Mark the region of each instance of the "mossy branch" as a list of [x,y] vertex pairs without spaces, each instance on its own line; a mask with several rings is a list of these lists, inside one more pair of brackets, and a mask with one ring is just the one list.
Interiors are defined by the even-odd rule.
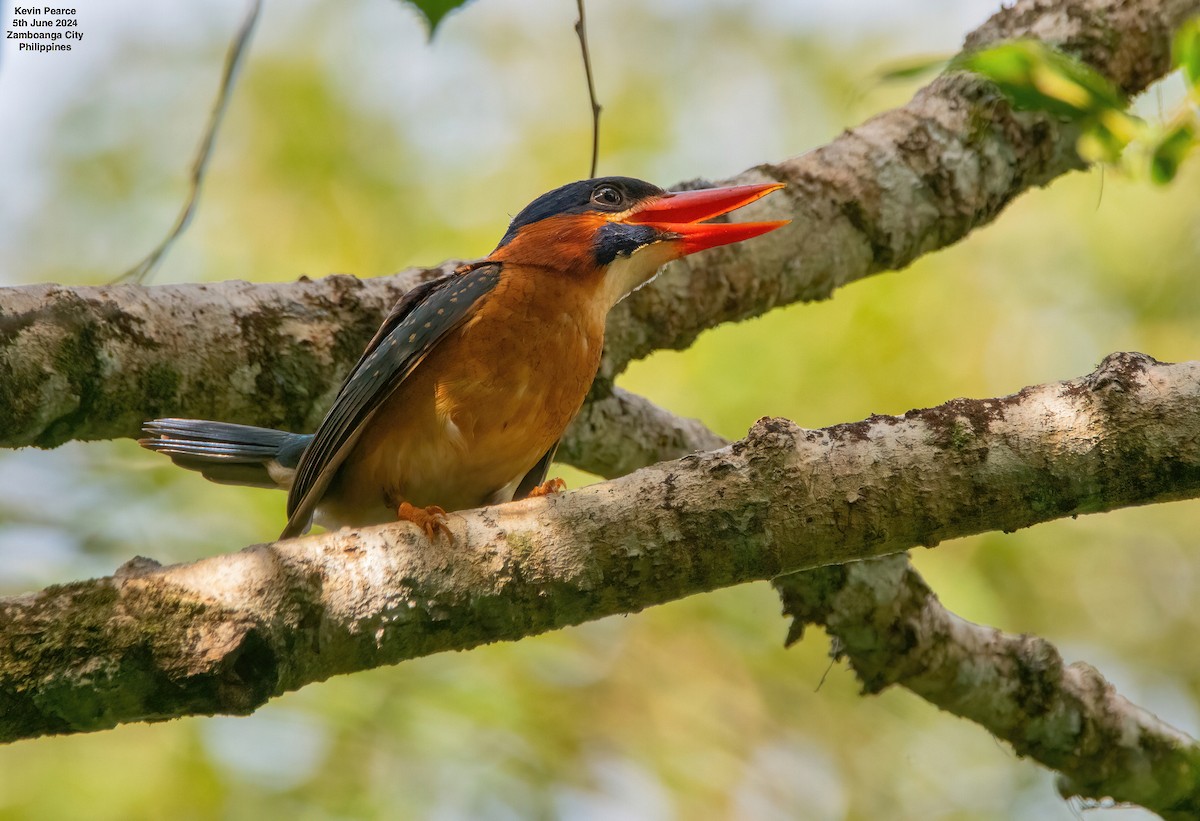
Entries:
[[[1036,113],[1014,112],[986,82],[960,73],[939,77],[903,107],[881,114],[811,153],[747,170],[734,181],[785,180],[786,191],[752,206],[747,218],[791,218],[791,226],[747,244],[684,260],[617,307],[610,319],[599,397],[611,392],[611,380],[629,361],[659,348],[684,348],[708,327],[761,314],[780,304],[827,297],[835,288],[877,272],[905,267],[922,254],[954,243],[993,219],[1018,195],[1083,165],[1075,152],[1075,127]],[[136,435],[142,420],[168,414],[310,431],[323,415],[342,376],[402,291],[452,264],[363,281],[341,276],[286,285],[233,282],[189,286],[81,288],[40,286],[0,289],[0,447],[53,446],[72,439],[92,440]],[[1200,0],[1065,0],[1051,4],[1025,1],[997,14],[966,39],[969,50],[1017,36],[1039,36],[1077,55],[1132,95],[1169,70],[1172,31],[1200,6]],[[583,469],[598,470],[586,457],[595,443],[570,432],[567,450]]]
[[[1166,366],[1138,353],[1110,356],[1093,375],[989,400],[956,400],[935,408],[810,431],[778,419],[762,419],[744,439],[727,447],[646,468],[626,477],[557,496],[455,514],[448,521],[453,540],[431,543],[408,524],[349,530],[247,548],[236,553],[167,568],[145,560],[130,562],[112,577],[64,585],[0,601],[0,739],[9,740],[195,714],[248,713],[273,696],[329,677],[447,650],[518,638],[739,583],[877,556],[987,530],[1012,530],[1050,519],[1200,495],[1200,362]],[[833,604],[822,623],[838,622]]]

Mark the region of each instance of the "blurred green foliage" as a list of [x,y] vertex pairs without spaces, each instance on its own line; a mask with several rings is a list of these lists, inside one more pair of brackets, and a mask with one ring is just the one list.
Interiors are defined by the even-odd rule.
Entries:
[[1161,185],[1173,181],[1185,156],[1196,146],[1200,120],[1200,18],[1193,18],[1177,31],[1172,50],[1173,66],[1179,69],[1188,91],[1173,115],[1155,124],[1128,113],[1126,97],[1107,79],[1076,58],[1037,40],[1020,40],[965,54],[953,61],[953,67],[973,71],[993,81],[1018,109],[1043,111],[1064,119],[1079,122],[1083,128],[1078,147],[1083,159],[1103,162]]
[[[528,640],[343,677],[285,696],[250,718],[198,718],[0,747],[0,819],[521,818],[1062,819],[1077,817],[1056,798],[1051,776],[968,723],[941,714],[904,690],[863,699],[850,672],[827,663],[828,641],[816,630],[788,651],[778,602],[767,585],[749,585]],[[490,0],[446,18],[435,42],[392,2],[271,6],[232,103],[197,217],[155,280],[289,279],[338,271],[366,276],[490,251],[510,216],[536,195],[586,172],[591,124],[573,31],[574,3]],[[1122,175],[1075,174],[1022,197],[992,225],[905,270],[851,285],[820,304],[794,306],[705,333],[688,352],[662,352],[632,366],[620,384],[735,437],[762,415],[782,415],[810,428],[1077,376],[1114,350],[1139,350],[1169,361],[1198,356],[1200,170],[1184,162],[1173,185],[1159,188]],[[713,179],[812,148],[912,93],[914,81],[877,85],[875,68],[910,53],[950,53],[988,4],[960,15],[939,4],[906,4],[873,27],[794,4],[607,0],[587,7],[604,120],[600,169],[668,183],[701,176]],[[1187,501],[952,542],[913,557],[947,606],[968,619],[1048,637],[1072,660],[1094,663],[1128,696],[1194,735],[1200,734],[1200,656],[1189,651],[1200,628],[1200,504]],[[21,223],[0,223],[8,281],[104,282],[156,241],[177,211],[192,150],[208,109],[229,26],[180,24],[151,39],[114,27],[109,55],[75,80],[53,128],[27,163],[38,174],[21,194],[44,204]],[[13,593],[112,570],[135,554],[179,562],[271,538],[282,525],[284,500],[276,493],[213,486],[124,441],[0,455],[0,589]],[[1173,80],[1161,92],[1169,107],[1188,92]],[[1134,113],[1149,120],[1155,92]],[[0,132],[22,122],[0,111]],[[1147,817],[1096,811],[1088,819]]]
[[1123,111],[1127,102],[1124,96],[1110,81],[1076,58],[1037,40],[1017,40],[966,54],[954,61],[954,66],[979,73],[996,83],[1019,109],[1044,111],[1066,119],[1094,118],[1109,110]]
[[1176,34],[1173,46],[1173,63],[1181,69],[1189,87],[1194,102],[1200,102],[1200,17],[1194,17],[1180,27]]

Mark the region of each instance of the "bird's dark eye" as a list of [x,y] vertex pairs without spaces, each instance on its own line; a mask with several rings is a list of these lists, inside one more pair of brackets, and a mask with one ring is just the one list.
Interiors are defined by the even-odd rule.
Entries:
[[594,190],[592,196],[592,202],[598,205],[609,208],[620,206],[624,200],[623,196],[619,190],[613,186],[609,185],[601,185]]

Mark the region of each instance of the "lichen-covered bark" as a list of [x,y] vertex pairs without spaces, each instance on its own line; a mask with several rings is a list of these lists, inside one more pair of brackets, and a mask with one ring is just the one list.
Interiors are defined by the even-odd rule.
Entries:
[[1052,644],[1030,634],[1017,636],[965,621],[946,610],[903,557],[896,556],[776,579],[787,613],[795,618],[790,638],[797,640],[806,624],[820,624],[835,638],[835,655],[849,659],[866,692],[874,693],[894,684],[902,685],[943,709],[977,723],[1010,744],[1019,755],[1031,757],[1060,773],[1059,788],[1063,795],[1137,803],[1167,818],[1190,821],[1200,817],[1200,744],[1124,698],[1092,666],[1081,662],[1066,664]]
[[[736,178],[740,182],[782,181],[789,187],[759,204],[756,219],[791,218],[791,226],[726,253],[717,266],[709,256],[682,260],[652,288],[638,292],[617,309],[611,321],[605,373],[618,373],[625,363],[660,348],[685,348],[707,327],[760,314],[779,304],[827,298],[835,288],[878,272],[903,268],[925,253],[953,244],[981,225],[989,224],[1018,194],[1083,166],[1074,149],[1078,133],[1073,126],[1043,115],[1013,111],[989,85],[967,74],[953,73],[938,78],[906,104],[847,131],[831,143],[795,159],[761,165]],[[1041,0],[1014,3],[969,35],[964,48],[975,49],[1007,39],[1034,36],[1078,55],[1133,95],[1169,71],[1172,32],[1200,7],[1198,0]]]
[[985,530],[1010,530],[1055,518],[1200,494],[1200,362],[1166,366],[1141,355],[1113,355],[1091,376],[991,400],[958,400],[936,408],[811,431],[777,419],[763,419],[744,439],[724,448],[649,467],[626,477],[568,494],[457,514],[448,519],[453,540],[429,543],[409,524],[350,530],[248,548],[238,553],[163,569],[146,561],[128,564],[115,577],[61,586],[0,602],[0,739],[101,729],[119,723],[198,713],[247,713],[270,696],[334,675],[497,640],[513,639],[746,581],[881,555]]
[[339,383],[338,375],[354,362],[406,285],[440,274],[451,262],[441,268],[411,270],[405,277],[365,280],[339,275],[287,284],[256,284],[234,281],[208,285],[67,287],[44,285],[0,289],[0,445],[52,447],[72,439],[99,439],[135,435],[146,418],[183,413],[198,417],[255,421],[286,428],[313,430]]
[[616,478],[655,462],[678,458],[691,452],[712,450],[727,445],[728,441],[710,430],[699,420],[678,417],[640,396],[599,379],[593,387],[589,400],[574,421],[556,456],[559,461],[575,465],[606,478]]
[[[747,218],[792,218],[792,225],[763,238],[675,263],[665,275],[618,306],[610,319],[608,347],[597,397],[608,397],[611,378],[631,359],[662,347],[684,348],[704,329],[798,300],[826,298],[836,287],[879,271],[903,267],[921,254],[952,243],[991,220],[1017,195],[1079,166],[1072,128],[1044,116],[1015,113],[982,82],[957,73],[937,79],[904,107],[880,115],[812,153],[746,171],[737,181],[783,180],[788,189],[747,209]],[[362,282],[341,276],[290,285],[255,285],[239,282],[189,286],[78,288],[47,286],[0,289],[0,446],[53,446],[70,439],[97,439],[135,435],[142,420],[163,415],[202,417],[300,430],[314,428],[338,383],[398,294],[431,271],[422,269]],[[967,39],[969,48],[1013,36],[1034,35],[1070,48],[1130,92],[1138,92],[1167,71],[1171,30],[1190,13],[1200,11],[1200,0],[1027,0],[1001,12]],[[571,430],[564,453],[582,468],[604,472],[588,455],[613,432],[582,424]]]
[[[984,529],[1019,527],[1063,515],[1198,495],[1197,365],[1163,366],[1129,355],[1109,360],[1093,377],[985,402],[957,401],[934,409],[808,433],[781,421],[762,423],[742,442],[575,494],[454,516],[455,544],[430,547],[399,525],[250,548],[241,553],[168,569],[137,559],[111,578],[75,583],[0,602],[0,740],[190,714],[249,712],[272,695],[322,678],[436,651],[521,636],[746,580],[894,551]],[[750,170],[740,180],[788,180],[788,194],[755,205],[756,215],[793,217],[789,231],[682,263],[614,311],[603,375],[559,455],[604,476],[619,476],[647,462],[724,444],[698,422],[680,420],[610,384],[627,360],[659,347],[685,347],[702,329],[800,299],[822,298],[843,283],[907,263],[987,222],[1019,193],[1079,166],[1071,128],[1032,114],[1015,114],[978,81],[959,75],[939,78],[906,106],[872,120],[810,155]],[[223,284],[156,288],[23,288],[0,291],[0,447],[130,435],[146,417],[173,413],[311,430],[341,377],[394,299],[433,268],[363,282],[345,276],[288,285]],[[870,690],[896,682],[991,729],[1019,751],[1063,772],[1063,793],[1136,801],[1171,818],[1197,818],[1196,744],[1123,700],[1087,666],[1066,666],[1047,643],[968,625],[941,610],[903,557],[789,577],[807,618],[837,635]],[[967,39],[968,48],[1013,36],[1038,35],[1079,54],[1133,93],[1166,71],[1170,31],[1200,0],[1027,0],[1003,11]],[[963,672],[978,673],[972,690],[955,689]]]

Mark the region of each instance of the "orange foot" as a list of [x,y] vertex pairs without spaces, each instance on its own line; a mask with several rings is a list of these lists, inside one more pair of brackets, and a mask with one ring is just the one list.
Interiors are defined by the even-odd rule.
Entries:
[[453,538],[446,524],[446,511],[441,507],[433,505],[422,508],[416,507],[406,501],[401,503],[397,509],[397,516],[399,520],[411,522],[423,530],[430,542],[439,534],[444,534],[448,539]]
[[561,478],[554,478],[543,483],[530,491],[527,498],[533,498],[545,496],[564,491],[567,486],[565,481]]

